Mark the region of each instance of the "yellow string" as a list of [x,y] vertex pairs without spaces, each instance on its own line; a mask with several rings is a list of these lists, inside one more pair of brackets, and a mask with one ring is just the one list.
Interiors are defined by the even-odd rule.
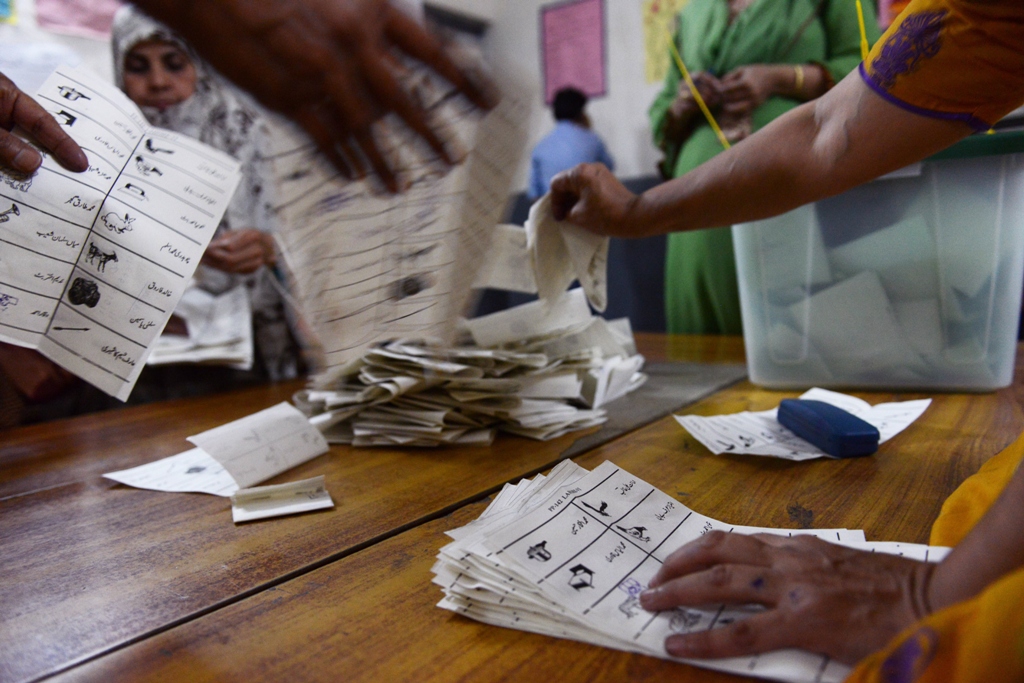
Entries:
[[863,8],[861,0],[856,0],[856,6],[858,17],[858,21],[861,40],[860,46],[861,48],[862,61],[867,61],[869,55],[870,49],[867,37]]
[[681,72],[695,100],[721,144],[727,150],[732,147],[720,128],[699,92],[689,73],[675,44],[675,40],[671,33],[667,32],[669,39],[669,46],[675,61]]

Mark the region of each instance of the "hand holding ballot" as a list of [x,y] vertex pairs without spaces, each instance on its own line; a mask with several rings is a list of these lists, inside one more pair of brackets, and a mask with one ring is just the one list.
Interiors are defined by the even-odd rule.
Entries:
[[667,652],[674,657],[712,659],[762,653],[796,647],[823,654],[850,665],[885,645],[893,637],[930,612],[925,592],[935,565],[898,556],[847,548],[807,535],[788,537],[770,534],[747,535],[713,531],[673,552],[651,580],[648,589],[640,594],[640,606],[651,612],[713,604],[765,606],[766,610],[722,628],[669,636],[665,642]]
[[82,172],[88,168],[88,161],[85,154],[79,146],[61,127],[57,120],[34,100],[23,92],[8,78],[0,72],[0,169],[7,168],[26,174],[35,172],[43,162],[39,151],[30,144],[13,134],[13,128],[18,127],[25,131],[47,151],[53,154],[57,161],[68,170]]

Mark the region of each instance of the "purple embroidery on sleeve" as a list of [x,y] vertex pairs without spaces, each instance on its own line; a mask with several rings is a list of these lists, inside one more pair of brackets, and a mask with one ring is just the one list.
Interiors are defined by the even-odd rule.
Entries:
[[904,19],[896,31],[889,37],[872,63],[872,69],[876,82],[885,89],[891,89],[899,76],[912,72],[917,68],[921,60],[933,57],[940,51],[942,40],[941,34],[947,10],[913,14]]
[[929,627],[922,627],[906,639],[882,664],[879,678],[885,683],[915,683],[925,671],[934,659],[939,646],[939,634]]

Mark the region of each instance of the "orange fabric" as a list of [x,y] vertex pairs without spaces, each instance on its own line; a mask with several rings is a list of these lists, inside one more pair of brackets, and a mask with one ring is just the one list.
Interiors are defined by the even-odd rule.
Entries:
[[861,65],[861,75],[871,88],[894,104],[926,116],[964,121],[977,129],[986,129],[1024,102],[1024,3],[1019,0],[913,0],[875,45],[865,63]]
[[983,465],[977,473],[963,482],[945,502],[931,530],[930,545],[951,547],[957,545],[983,516],[1007,485],[1024,457],[1024,433],[1016,441]]

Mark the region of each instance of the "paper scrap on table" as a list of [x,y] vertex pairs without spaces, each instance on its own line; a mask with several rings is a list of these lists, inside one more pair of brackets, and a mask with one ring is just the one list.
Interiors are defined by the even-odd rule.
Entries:
[[131,487],[166,492],[178,492],[205,493],[225,497],[230,496],[239,489],[238,485],[225,468],[211,456],[200,448],[195,448],[185,452],[130,469],[104,474],[103,477]]
[[[639,596],[669,554],[713,529],[736,533],[812,534],[827,541],[875,552],[885,552],[938,562],[948,549],[897,543],[866,543],[863,531],[842,529],[792,530],[731,525],[700,514],[647,483],[607,461],[590,472],[567,460],[547,474],[506,486],[476,521],[447,533],[455,541],[442,548],[432,570],[445,595],[438,606],[477,621],[667,659],[664,643],[666,636],[718,628],[758,613],[754,610],[716,605],[705,608],[680,608],[651,614],[640,607]],[[711,660],[676,660],[704,668],[795,683],[839,683],[850,672],[849,668],[822,655],[791,649],[747,657]]]
[[[781,425],[776,418],[776,408],[767,411],[749,412],[707,417],[694,415],[674,416],[680,425],[716,455],[726,453],[769,456],[798,461],[830,456]],[[930,404],[932,399],[926,399],[871,405],[859,398],[819,388],[812,388],[799,398],[825,402],[840,408],[875,426],[880,432],[880,444],[891,439],[920,417]]]
[[326,452],[329,447],[318,429],[309,423],[304,415],[288,403],[281,404],[187,439],[198,448],[135,468],[102,475],[106,478],[134,487],[171,492],[197,492],[229,497],[240,489],[248,488]]
[[329,447],[321,434],[300,411],[285,401],[275,406],[188,438],[190,442],[207,452],[225,467],[240,488],[248,488],[328,451]]
[[231,496],[233,522],[239,523],[295,514],[334,507],[334,502],[325,487],[325,479],[323,475],[310,479],[282,484],[244,489],[238,491]]
[[188,137],[150,126],[137,106],[115,87],[86,70],[61,67],[38,89],[37,100],[87,152],[90,168],[81,174],[66,171],[47,154],[35,175],[27,176],[4,169],[0,175],[0,341],[34,349],[110,395],[126,401],[156,341],[178,303],[222,217],[240,179],[239,164],[229,156]]
[[610,239],[593,233],[567,222],[555,220],[552,212],[551,197],[548,193],[531,207],[526,225],[527,241],[539,296],[542,300],[553,301],[565,292],[575,279],[579,281],[591,306],[598,311],[604,311],[607,305],[607,264]]

